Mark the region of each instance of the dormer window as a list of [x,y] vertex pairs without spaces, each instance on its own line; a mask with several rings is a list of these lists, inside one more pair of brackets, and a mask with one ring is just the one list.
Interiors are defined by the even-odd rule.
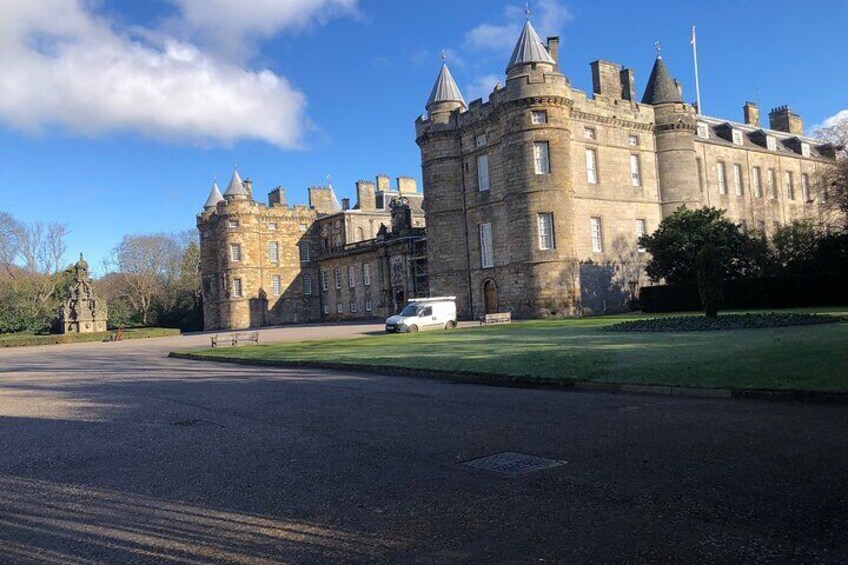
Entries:
[[596,140],[596,130],[593,128],[587,127],[585,128],[584,129],[584,138],[588,140]]
[[709,139],[709,126],[705,123],[697,123],[697,137],[704,139]]
[[768,150],[771,151],[776,151],[776,139],[772,136],[767,136],[766,139],[766,145]]
[[485,146],[487,142],[485,134],[481,134],[475,137],[475,147],[481,147]]
[[802,156],[807,157],[811,156],[810,155],[810,145],[807,143],[801,143],[801,152]]
[[743,135],[741,131],[734,129],[732,131],[732,140],[735,145],[743,145]]

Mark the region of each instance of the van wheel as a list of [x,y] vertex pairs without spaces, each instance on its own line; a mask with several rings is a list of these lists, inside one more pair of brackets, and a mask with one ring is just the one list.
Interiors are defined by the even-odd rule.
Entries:
[[408,332],[411,333],[416,333],[420,330],[419,329],[417,325],[411,325],[409,328]]
[[451,320],[446,323],[446,329],[449,330],[455,329],[457,326],[457,325],[456,321]]

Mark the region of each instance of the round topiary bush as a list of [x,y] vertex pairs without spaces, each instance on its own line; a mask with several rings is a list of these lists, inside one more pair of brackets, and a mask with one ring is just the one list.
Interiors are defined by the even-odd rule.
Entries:
[[603,327],[602,331],[615,332],[680,332],[713,331],[745,329],[773,328],[806,325],[815,325],[833,323],[844,321],[842,317],[819,314],[789,313],[749,313],[747,314],[724,314],[712,319],[706,316],[691,316],[652,318],[623,322]]

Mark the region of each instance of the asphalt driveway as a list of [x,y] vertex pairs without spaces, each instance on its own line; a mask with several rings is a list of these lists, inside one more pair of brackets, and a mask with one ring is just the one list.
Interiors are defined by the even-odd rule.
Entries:
[[[255,563],[394,562],[401,563],[762,562],[847,562],[848,556],[848,406],[577,393],[501,388],[395,377],[212,364],[166,359],[169,350],[208,344],[206,335],[130,342],[0,350],[0,563]],[[471,467],[463,462],[502,452],[520,452],[565,463],[515,478]],[[381,326],[343,325],[269,330],[262,341],[362,335]]]

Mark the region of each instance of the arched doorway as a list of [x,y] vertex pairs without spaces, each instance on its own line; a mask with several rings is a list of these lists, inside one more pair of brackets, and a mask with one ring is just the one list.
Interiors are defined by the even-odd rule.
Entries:
[[483,284],[483,291],[485,314],[493,314],[498,312],[498,294],[497,287],[494,281],[488,278]]

